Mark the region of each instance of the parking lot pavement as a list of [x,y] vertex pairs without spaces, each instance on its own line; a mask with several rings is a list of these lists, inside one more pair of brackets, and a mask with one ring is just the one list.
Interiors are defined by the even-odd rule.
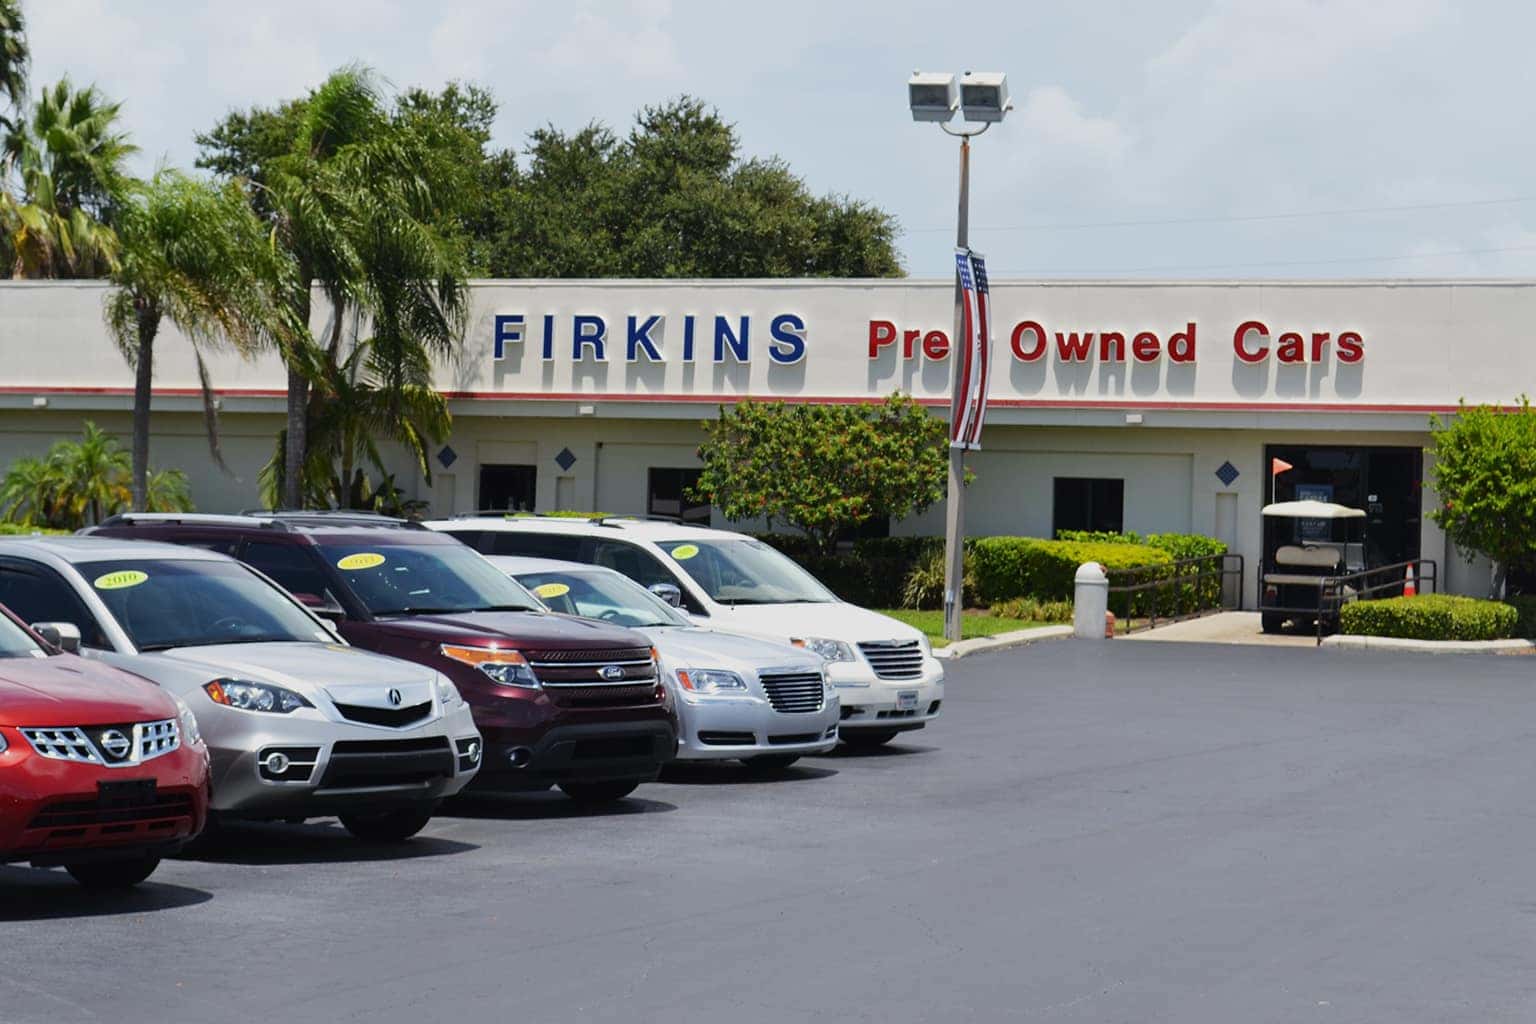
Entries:
[[1288,626],[1285,632],[1265,635],[1261,627],[1261,615],[1257,612],[1228,611],[1164,625],[1130,634],[1122,638],[1137,641],[1240,644],[1274,647],[1316,647],[1317,639],[1315,629],[1309,630],[1304,627]]
[[1432,661],[1409,656],[1064,640],[954,663],[943,720],[880,755],[819,757],[769,783],[730,769],[689,768],[611,814],[583,815],[557,795],[481,802],[435,821],[424,838],[399,849],[357,846],[332,825],[259,827],[214,859],[173,861],[137,893],[110,902],[88,897],[55,874],[0,867],[0,1018],[9,1024],[89,1020],[156,1021],[879,1021],[1478,1022],[1535,1019],[1536,886],[1529,867],[1536,838],[1536,684],[1526,659]]

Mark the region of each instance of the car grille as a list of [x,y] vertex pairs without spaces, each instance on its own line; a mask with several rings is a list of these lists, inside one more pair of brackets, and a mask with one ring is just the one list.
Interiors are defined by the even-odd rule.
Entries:
[[401,728],[416,724],[430,717],[432,710],[432,701],[404,707],[392,708],[378,708],[337,702],[335,705],[339,713],[348,720],[364,724],[395,728]]
[[656,667],[649,648],[556,651],[526,651],[525,655],[536,677],[557,705],[565,707],[608,707],[655,703],[660,699],[656,687]]
[[917,640],[905,641],[881,641],[861,642],[858,646],[879,678],[902,680],[915,679],[921,677],[923,655]]
[[160,720],[146,723],[83,727],[21,728],[21,733],[39,756],[51,759],[101,765],[111,768],[134,766],[175,751],[180,747],[180,732],[176,720]]
[[414,740],[342,741],[333,744],[329,762],[320,784],[322,788],[346,788],[408,785],[454,776],[455,755],[446,736]]
[[701,744],[708,745],[727,745],[750,746],[756,744],[756,736],[753,732],[733,731],[706,731],[698,732],[698,739]]
[[613,707],[654,704],[658,701],[655,683],[648,682],[640,685],[573,686],[569,685],[553,687],[548,691],[552,700],[557,706],[571,708],[588,708]]
[[156,795],[140,804],[125,806],[107,806],[92,800],[62,801],[45,805],[34,817],[28,827],[36,829],[47,828],[51,829],[108,825],[128,825],[193,816],[193,802],[191,796],[184,793],[168,793]]
[[824,703],[824,686],[822,676],[818,671],[800,673],[764,674],[759,677],[771,705],[777,711],[787,713],[809,713],[821,710]]

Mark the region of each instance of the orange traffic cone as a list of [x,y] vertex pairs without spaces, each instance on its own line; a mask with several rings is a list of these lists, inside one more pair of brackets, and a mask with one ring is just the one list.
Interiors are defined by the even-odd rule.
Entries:
[[1407,597],[1413,597],[1417,595],[1414,573],[1411,563],[1406,569],[1405,577],[1402,596]]

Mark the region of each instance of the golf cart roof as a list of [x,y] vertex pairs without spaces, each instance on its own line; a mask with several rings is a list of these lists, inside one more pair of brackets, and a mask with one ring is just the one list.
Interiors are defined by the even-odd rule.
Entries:
[[1265,506],[1262,510],[1262,515],[1268,517],[1319,519],[1344,519],[1365,518],[1367,513],[1363,510],[1316,500],[1301,500],[1275,503]]

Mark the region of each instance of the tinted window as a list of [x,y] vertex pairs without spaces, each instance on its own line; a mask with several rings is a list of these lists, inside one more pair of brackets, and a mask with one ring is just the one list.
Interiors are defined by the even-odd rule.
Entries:
[[691,525],[710,526],[711,509],[708,503],[695,500],[689,496],[700,481],[702,470],[697,468],[650,468],[648,472],[648,491],[647,510],[650,515],[673,517]]
[[0,602],[25,622],[71,622],[80,630],[83,644],[104,649],[107,643],[98,623],[67,582],[51,570],[42,566],[0,565]]
[[241,559],[270,577],[293,595],[305,594],[324,599],[328,593],[325,576],[308,548],[300,545],[253,541],[247,543],[241,554]]
[[599,540],[594,542],[591,558],[583,560],[621,573],[645,587],[657,584],[668,584],[679,587],[682,593],[684,606],[696,613],[703,614],[704,610],[693,597],[687,588],[682,586],[674,574],[654,556],[640,546],[620,541]]
[[1072,478],[1059,477],[1054,479],[1053,533],[1058,534],[1063,530],[1121,533],[1123,526],[1124,481],[1120,479]]
[[402,545],[377,543],[323,544],[316,548],[358,600],[374,615],[448,613],[493,610],[538,610],[538,606],[521,587],[467,546],[457,543]]
[[498,555],[516,555],[572,561],[581,561],[582,537],[575,535],[551,534],[541,534],[506,531],[498,531],[488,534],[488,544],[480,548],[488,553]]
[[333,638],[293,601],[238,562],[140,558],[83,563],[76,567],[140,651],[217,644],[280,641],[327,641]]
[[628,627],[673,626],[687,625],[689,621],[662,601],[628,578],[588,570],[584,572],[544,571],[518,574],[518,580],[553,610],[561,613],[606,620]]
[[686,571],[713,600],[727,605],[831,602],[837,600],[820,582],[782,553],[761,542],[748,539],[668,541],[659,544]]

